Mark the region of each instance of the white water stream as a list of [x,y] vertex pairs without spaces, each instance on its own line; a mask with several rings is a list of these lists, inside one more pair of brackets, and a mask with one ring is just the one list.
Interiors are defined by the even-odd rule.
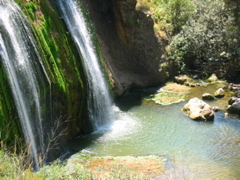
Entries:
[[94,130],[96,130],[103,125],[109,123],[113,120],[111,100],[107,84],[105,80],[104,75],[101,70],[95,48],[94,48],[91,34],[86,21],[82,12],[79,6],[75,0],[58,0],[58,4],[61,11],[64,19],[73,38],[78,48],[79,52],[82,56],[83,62],[87,76],[89,93],[88,98],[88,112],[91,122],[93,126]]
[[45,148],[45,135],[43,127],[44,114],[42,112],[42,108],[43,104],[40,96],[41,90],[40,88],[44,87],[49,81],[44,69],[41,63],[41,59],[36,48],[30,29],[28,26],[27,21],[16,4],[11,0],[0,0],[0,58],[7,73],[18,114],[27,144],[31,147],[31,153],[35,164],[35,168],[39,170],[39,162],[38,158],[39,154],[43,155]]

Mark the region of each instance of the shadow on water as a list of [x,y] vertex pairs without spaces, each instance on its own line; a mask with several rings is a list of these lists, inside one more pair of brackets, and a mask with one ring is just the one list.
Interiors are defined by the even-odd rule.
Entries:
[[127,111],[133,107],[138,106],[140,106],[142,103],[142,99],[147,96],[157,93],[159,87],[150,87],[152,88],[140,89],[134,89],[126,91],[122,96],[115,98],[115,102],[117,106],[118,106],[121,111]]
[[[100,128],[100,129],[89,134],[84,135],[80,135],[69,141],[66,147],[61,156],[61,160],[65,160],[69,158],[74,154],[83,150],[85,150],[97,143],[98,138],[99,139],[105,134],[110,131],[111,131],[111,127],[115,123],[110,123],[112,124],[107,124],[107,125]],[[152,94],[155,94],[159,88],[160,87],[150,87],[152,88],[140,89],[134,89],[126,91],[122,96],[115,98],[115,100],[116,108],[120,110],[117,112],[118,115],[120,111],[127,111],[134,107],[139,106],[143,103],[142,102],[143,98]]]
[[99,133],[99,134],[93,132],[93,133],[86,135],[81,135],[75,138],[69,142],[68,143],[65,149],[62,154],[60,159],[63,160],[65,160],[71,157],[72,155],[81,151],[88,148],[90,146],[95,143],[97,139],[103,135],[103,133]]

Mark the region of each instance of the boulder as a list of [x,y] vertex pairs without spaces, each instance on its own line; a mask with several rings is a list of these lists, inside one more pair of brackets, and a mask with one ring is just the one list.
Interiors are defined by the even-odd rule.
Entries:
[[180,76],[175,76],[174,79],[176,83],[181,84],[182,84],[182,85],[186,83],[187,84],[188,84],[191,78],[186,75],[178,75]]
[[240,84],[236,84],[230,83],[229,85],[229,89],[234,92],[235,95],[233,95],[239,98],[240,98]]
[[218,80],[218,76],[217,78],[216,74],[212,74],[207,80],[207,81],[212,82],[214,82]]
[[234,97],[233,97],[229,100],[228,104],[229,102],[229,106],[228,106],[227,110],[229,113],[240,114],[240,98]]
[[212,94],[208,93],[204,93],[202,96],[202,99],[207,100],[214,100],[214,96]]
[[214,112],[221,111],[223,110],[219,107],[217,106],[213,106],[215,107],[212,107]]
[[180,76],[175,76],[174,78],[175,82],[179,84],[184,85],[191,87],[195,87],[200,85],[199,83],[195,83],[197,82],[192,78],[186,75],[178,75]]
[[219,88],[214,94],[215,97],[220,98],[225,96],[225,92],[223,88]]
[[183,111],[186,112],[189,117],[194,120],[202,120],[204,121],[213,120],[215,114],[213,108],[209,105],[203,101],[197,98],[191,98],[188,103],[183,107]]

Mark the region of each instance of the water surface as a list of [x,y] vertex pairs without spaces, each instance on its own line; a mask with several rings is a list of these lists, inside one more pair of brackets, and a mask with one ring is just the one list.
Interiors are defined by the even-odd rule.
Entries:
[[[99,156],[134,156],[154,154],[166,156],[170,165],[166,169],[167,174],[165,178],[176,179],[237,179],[240,175],[240,120],[224,116],[224,112],[220,111],[216,113],[214,121],[210,122],[199,122],[191,120],[180,111],[186,102],[165,106],[159,105],[149,102],[141,102],[143,103],[129,109],[125,112],[120,111],[117,107],[113,107],[116,115],[116,121],[111,125],[103,127],[90,135],[80,137],[69,146],[76,151],[83,149],[91,152]],[[212,104],[215,105],[217,101],[213,101]]]

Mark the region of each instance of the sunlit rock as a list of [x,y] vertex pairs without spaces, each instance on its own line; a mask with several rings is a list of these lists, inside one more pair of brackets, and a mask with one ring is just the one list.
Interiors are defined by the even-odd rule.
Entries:
[[183,84],[187,85],[191,82],[188,82],[192,79],[186,75],[178,75],[180,76],[175,76],[174,79],[176,83],[180,84],[184,85]]
[[218,80],[218,76],[217,78],[216,74],[212,74],[207,80],[207,81],[212,82],[214,82]]
[[186,113],[191,119],[196,120],[202,120],[204,121],[213,120],[214,116],[214,111],[212,107],[203,101],[197,98],[192,98],[194,99],[190,99],[188,103],[183,107],[183,111],[186,112]]
[[225,96],[225,92],[223,88],[219,88],[214,94],[215,97],[220,98]]

